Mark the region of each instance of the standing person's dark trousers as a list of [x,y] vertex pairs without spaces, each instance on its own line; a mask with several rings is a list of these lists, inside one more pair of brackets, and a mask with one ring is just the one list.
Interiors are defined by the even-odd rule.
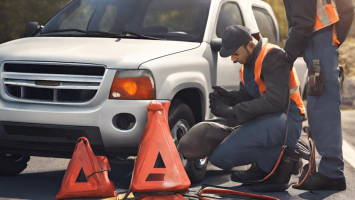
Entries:
[[311,131],[317,150],[322,157],[318,170],[321,174],[330,178],[344,178],[344,165],[342,153],[342,135],[340,104],[341,106],[340,90],[338,60],[339,53],[338,46],[333,44],[333,35],[331,27],[327,27],[315,33],[310,39],[307,46],[304,50],[303,56],[309,70],[312,66],[312,62],[315,58],[320,60],[321,72],[324,82],[322,95],[318,96],[307,96],[307,109],[309,122]]
[[[352,0],[283,0],[288,21],[289,29],[284,49],[287,55],[287,59],[291,68],[299,55],[303,55],[309,70],[312,69],[312,64],[313,60],[320,60],[320,76],[323,76],[323,89],[322,94],[318,93],[319,96],[312,96],[308,95],[307,104],[307,110],[310,128],[315,145],[317,150],[322,157],[319,165],[318,172],[308,175],[304,181],[302,181],[306,174],[306,170],[302,175],[300,179],[303,183],[296,189],[311,190],[346,190],[346,183],[344,175],[344,164],[342,154],[342,135],[340,105],[341,104],[338,62],[339,53],[338,48],[345,40],[348,34],[354,18],[354,4]],[[316,84],[308,84],[313,87]]]

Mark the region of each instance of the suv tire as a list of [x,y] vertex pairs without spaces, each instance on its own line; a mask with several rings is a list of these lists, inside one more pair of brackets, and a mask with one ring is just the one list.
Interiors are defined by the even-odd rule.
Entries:
[[[174,98],[171,103],[168,114],[168,118],[170,130],[172,134],[175,145],[177,146],[182,136],[187,133],[188,130],[194,125],[195,125],[195,121],[194,116],[189,106],[188,106],[183,102]],[[185,168],[186,172],[190,179],[191,183],[197,183],[202,181],[205,175],[207,167],[208,161],[208,156],[207,158],[194,161],[189,161],[179,152],[182,162]]]
[[30,160],[30,156],[17,155],[5,154],[0,154],[0,176],[15,176],[19,174],[24,170],[26,169],[28,161]]

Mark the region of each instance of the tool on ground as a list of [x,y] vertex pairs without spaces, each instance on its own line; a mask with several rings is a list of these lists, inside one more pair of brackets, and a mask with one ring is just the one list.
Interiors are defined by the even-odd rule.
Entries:
[[127,195],[132,191],[135,192],[139,192],[142,194],[148,193],[149,198],[153,198],[152,196],[168,195],[172,199],[177,198],[175,194],[177,192],[184,192],[190,187],[191,183],[187,175],[172,137],[168,123],[168,110],[170,105],[170,101],[162,102],[153,101],[147,106],[148,114],[148,121],[142,135],[138,151],[137,159],[136,159],[132,176],[131,185]]
[[93,152],[91,148],[90,144],[87,138],[81,136],[78,140],[71,160],[69,164],[60,190],[56,196],[57,199],[84,198],[107,197],[116,197],[117,195],[113,182],[109,180],[108,173],[111,169],[108,161],[105,156],[96,156]]

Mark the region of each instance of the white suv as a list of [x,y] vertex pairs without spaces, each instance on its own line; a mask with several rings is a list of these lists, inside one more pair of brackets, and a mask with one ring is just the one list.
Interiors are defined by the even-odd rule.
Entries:
[[[233,64],[229,58],[219,57],[222,33],[228,25],[238,24],[246,26],[254,33],[254,38],[266,37],[270,43],[279,44],[280,38],[278,24],[270,6],[265,2],[257,0],[79,0],[73,0],[43,26],[31,22],[26,26],[25,38],[5,43],[0,45],[1,82],[0,117],[0,175],[16,175],[26,168],[30,156],[71,157],[76,142],[79,137],[84,136],[88,138],[96,154],[123,159],[136,154],[141,135],[147,121],[147,105],[154,100],[172,100],[169,112],[169,123],[174,140],[178,144],[180,138],[196,123],[214,118],[209,109],[208,96],[214,84],[237,91],[240,82],[239,73],[240,64]],[[183,163],[192,182],[199,182],[204,176],[208,160],[187,161],[182,157]],[[295,65],[301,84],[300,91],[303,95],[307,71],[305,63],[298,59]]]

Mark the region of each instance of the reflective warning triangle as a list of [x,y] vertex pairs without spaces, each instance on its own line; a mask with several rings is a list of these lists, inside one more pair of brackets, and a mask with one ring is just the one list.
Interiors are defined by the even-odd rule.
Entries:
[[108,175],[108,171],[110,170],[110,166],[106,157],[102,156],[95,156],[90,146],[89,141],[85,138],[80,138],[76,146],[71,160],[68,166],[65,176],[63,180],[61,189],[56,196],[57,199],[77,198],[98,197],[112,197],[117,196],[113,182],[109,180]]
[[148,120],[141,139],[139,150],[135,164],[131,186],[133,192],[162,192],[183,191],[190,187],[191,184],[183,166],[174,142],[171,135],[168,123],[168,109],[170,105],[170,102],[163,103],[153,102],[147,106],[148,112]]

